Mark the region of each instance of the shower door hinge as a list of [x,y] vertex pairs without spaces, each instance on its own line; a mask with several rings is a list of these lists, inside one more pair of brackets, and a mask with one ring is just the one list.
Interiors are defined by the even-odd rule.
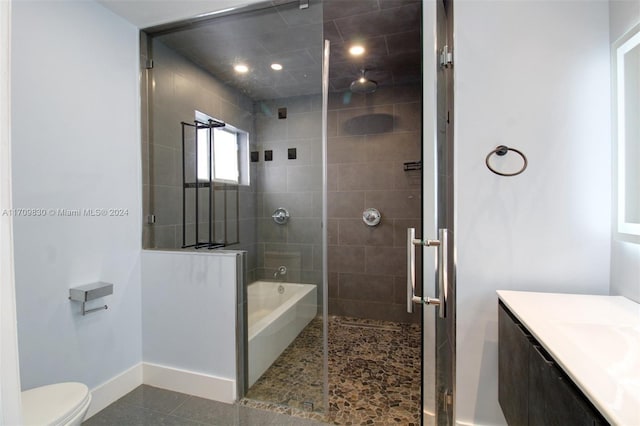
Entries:
[[153,214],[149,214],[151,215],[147,215],[147,224],[155,224],[156,220],[156,216]]
[[443,391],[443,399],[446,406],[452,406],[453,404],[453,395],[452,391],[447,389]]
[[[453,402],[454,404],[453,396],[453,392],[448,389],[444,389],[441,395],[442,399],[441,404],[439,404],[441,410],[443,410],[443,414],[445,414],[447,419],[453,419]],[[445,424],[449,424],[446,421]]]
[[446,68],[450,67],[453,63],[453,54],[451,50],[450,52],[448,45],[445,45],[442,49],[440,55],[440,67],[445,68]]
[[309,8],[309,0],[300,0],[299,3],[299,9],[305,9]]
[[145,62],[145,69],[153,69],[154,66],[153,59],[147,59]]

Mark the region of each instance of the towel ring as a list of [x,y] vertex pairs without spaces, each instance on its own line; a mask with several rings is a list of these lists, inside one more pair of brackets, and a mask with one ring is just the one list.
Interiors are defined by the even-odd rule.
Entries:
[[[492,151],[486,156],[485,163],[489,170],[494,173],[501,176],[515,176],[520,174],[525,171],[528,165],[528,161],[526,156],[520,151],[514,148],[511,148],[504,145],[499,145]],[[507,155],[508,151],[512,151],[520,155],[523,161],[523,165],[521,169],[516,172],[512,173],[506,173],[500,172],[491,167],[489,160],[492,155],[495,154],[499,156]]]

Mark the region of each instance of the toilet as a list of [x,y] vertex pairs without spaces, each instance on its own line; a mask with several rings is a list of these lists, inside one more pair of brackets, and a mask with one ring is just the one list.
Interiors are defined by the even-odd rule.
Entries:
[[87,386],[81,383],[73,382],[65,382],[35,388],[22,392],[22,407],[23,425],[28,426],[76,426],[80,425],[86,414],[91,401],[91,395]]

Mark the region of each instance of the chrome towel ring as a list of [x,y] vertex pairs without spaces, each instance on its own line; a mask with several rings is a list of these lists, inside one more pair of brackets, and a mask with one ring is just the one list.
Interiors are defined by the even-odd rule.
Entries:
[[[528,165],[528,161],[526,156],[520,151],[514,148],[511,148],[504,145],[499,145],[492,151],[486,156],[485,163],[487,167],[492,172],[498,175],[503,176],[515,176],[520,174],[525,171]],[[506,173],[500,172],[496,170],[491,166],[489,161],[491,156],[495,154],[499,156],[507,155],[508,151],[512,151],[520,155],[523,161],[523,165],[519,171],[512,173]]]

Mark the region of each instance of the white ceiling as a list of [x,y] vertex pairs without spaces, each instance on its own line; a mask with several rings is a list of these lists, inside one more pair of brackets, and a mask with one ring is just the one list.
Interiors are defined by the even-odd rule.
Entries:
[[141,29],[156,25],[187,19],[203,14],[222,10],[234,7],[242,7],[251,4],[261,2],[254,0],[98,0],[98,2]]

